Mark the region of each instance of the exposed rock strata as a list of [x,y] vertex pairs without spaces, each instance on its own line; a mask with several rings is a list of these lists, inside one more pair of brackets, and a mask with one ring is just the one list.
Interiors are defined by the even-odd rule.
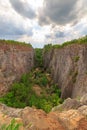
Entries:
[[4,43],[5,44],[0,43],[0,95],[4,94],[5,92],[9,90],[10,83],[11,85],[15,80],[19,80],[22,74],[30,71],[34,64],[34,52],[33,48],[23,45],[6,44]]
[[87,93],[87,45],[85,44],[71,44],[73,45],[69,45],[62,48],[56,49],[52,49],[49,51],[44,53],[44,68],[50,70],[51,72],[51,74],[55,83],[59,84],[58,85],[61,89],[62,93],[61,97],[64,98],[70,97],[74,98],[78,97],[78,98]]

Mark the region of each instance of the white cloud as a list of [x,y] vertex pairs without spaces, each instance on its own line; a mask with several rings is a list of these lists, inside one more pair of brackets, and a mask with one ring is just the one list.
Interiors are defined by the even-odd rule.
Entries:
[[[10,39],[14,39],[15,40],[29,42],[35,47],[41,47],[45,45],[43,44],[53,43],[53,44],[57,43],[61,43],[67,40],[69,40],[77,38],[87,34],[87,9],[86,4],[87,6],[87,0],[64,0],[66,1],[60,0],[30,0],[32,1],[26,0],[0,0],[0,38]],[[22,11],[17,7],[19,7],[21,6],[23,10]],[[46,26],[41,26],[42,24]],[[40,22],[41,25],[39,25]],[[12,3],[9,2],[11,1]]]

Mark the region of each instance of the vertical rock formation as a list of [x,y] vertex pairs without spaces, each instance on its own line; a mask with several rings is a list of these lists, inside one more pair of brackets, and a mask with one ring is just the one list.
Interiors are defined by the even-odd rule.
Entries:
[[19,80],[22,74],[30,71],[31,69],[34,65],[34,52],[33,48],[26,45],[22,45],[18,44],[20,45],[14,44],[8,44],[4,42],[4,44],[2,43],[0,43],[0,95],[4,94],[5,92],[9,90],[9,85],[13,83],[15,80]]
[[61,97],[64,98],[70,97],[74,98],[76,97],[80,97],[86,93],[87,93],[87,45],[85,44],[70,44],[72,45],[68,45],[62,48],[55,49],[51,49],[50,51],[44,53],[44,68],[46,68],[51,71],[51,74],[55,83],[59,84],[58,85],[61,89],[62,93]]

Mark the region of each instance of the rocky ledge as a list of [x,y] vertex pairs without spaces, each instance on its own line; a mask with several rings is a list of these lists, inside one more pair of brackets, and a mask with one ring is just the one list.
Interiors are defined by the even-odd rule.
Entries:
[[2,126],[4,124],[9,124],[13,118],[17,123],[21,123],[24,125],[20,126],[20,130],[87,130],[87,94],[80,99],[81,100],[73,99],[69,98],[65,100],[63,104],[53,108],[51,112],[47,114],[42,110],[37,109],[28,107],[23,108],[25,109],[12,108],[7,106],[3,104],[0,104],[0,126]]

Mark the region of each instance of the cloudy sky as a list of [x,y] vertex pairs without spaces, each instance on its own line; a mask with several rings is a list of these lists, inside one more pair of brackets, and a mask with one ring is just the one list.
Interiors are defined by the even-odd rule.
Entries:
[[82,36],[87,35],[87,0],[0,0],[0,39],[8,39],[20,41],[24,41],[28,43],[31,43],[33,47],[43,47],[45,43],[46,44],[50,43],[55,44],[60,44],[64,42],[65,41],[77,38]]

